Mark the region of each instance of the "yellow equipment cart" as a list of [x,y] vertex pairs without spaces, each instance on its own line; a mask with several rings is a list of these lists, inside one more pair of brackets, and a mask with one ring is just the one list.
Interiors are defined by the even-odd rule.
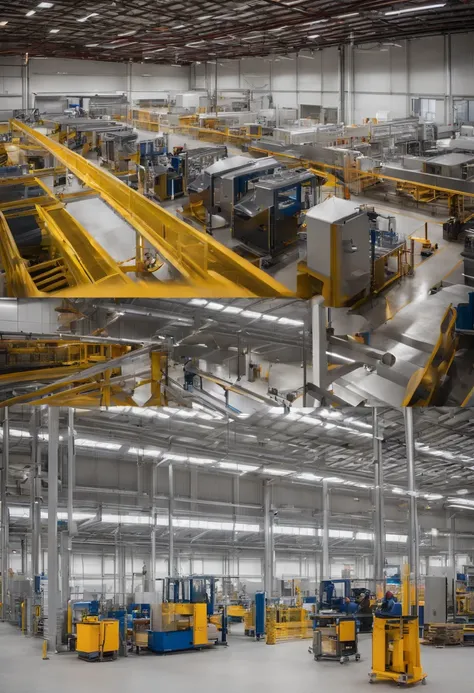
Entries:
[[93,661],[116,660],[119,648],[119,621],[114,619],[103,619],[101,620],[97,617],[92,616],[84,618],[84,620],[76,625],[76,631],[77,637],[76,644],[76,648],[79,658],[89,661]]
[[356,661],[360,661],[360,655],[358,652],[358,646],[356,620],[351,617],[338,616],[334,618],[333,622],[318,626],[314,629],[312,651],[316,662],[325,659],[338,661],[342,664],[348,661],[351,656],[354,656]]

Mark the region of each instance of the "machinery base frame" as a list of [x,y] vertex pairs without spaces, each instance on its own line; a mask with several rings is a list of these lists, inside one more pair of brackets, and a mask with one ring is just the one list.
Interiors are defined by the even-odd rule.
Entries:
[[405,674],[394,672],[385,671],[383,672],[374,671],[369,674],[369,683],[373,684],[378,680],[393,681],[398,686],[413,686],[419,683],[426,685],[427,674],[423,674],[410,678]]

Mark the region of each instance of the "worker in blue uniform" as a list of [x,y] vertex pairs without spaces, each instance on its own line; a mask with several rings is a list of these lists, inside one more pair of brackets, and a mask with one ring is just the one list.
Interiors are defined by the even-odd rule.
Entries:
[[392,592],[387,591],[380,607],[377,611],[378,614],[383,615],[390,615],[395,610],[396,601]]
[[349,615],[353,615],[358,611],[359,605],[348,597],[344,598],[344,603],[342,607],[343,611],[343,613],[347,613]]

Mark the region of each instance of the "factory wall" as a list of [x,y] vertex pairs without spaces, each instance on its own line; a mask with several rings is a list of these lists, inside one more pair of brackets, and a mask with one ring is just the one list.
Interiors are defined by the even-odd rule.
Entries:
[[[31,58],[29,65],[29,84],[30,106],[35,106],[35,98],[48,93],[50,102],[54,105],[54,97],[63,95],[78,96],[86,94],[106,94],[129,93],[128,63],[121,63],[49,58]],[[186,67],[177,68],[170,65],[159,65],[146,63],[132,64],[131,87],[132,101],[153,97],[158,92],[169,92],[174,93],[188,90],[190,69]],[[6,56],[0,58],[0,121],[2,110],[6,111],[22,107],[22,58]]]
[[[474,85],[472,79],[472,70],[474,63],[474,48],[473,33],[452,36],[439,36],[397,41],[395,35],[393,44],[379,47],[376,43],[353,47],[345,46],[344,77],[344,91],[341,95],[340,54],[338,48],[332,47],[298,56],[256,58],[218,63],[218,89],[222,90],[221,97],[225,97],[225,89],[251,89],[256,100],[264,94],[272,92],[276,107],[296,107],[302,104],[312,104],[327,107],[339,107],[343,99],[345,104],[344,113],[339,115],[341,120],[357,123],[382,111],[388,111],[392,119],[411,115],[412,98],[425,98],[434,101],[435,122],[452,123],[454,110],[461,99],[474,99]],[[193,66],[191,81],[193,87],[213,91],[215,84],[215,64],[203,62]]]

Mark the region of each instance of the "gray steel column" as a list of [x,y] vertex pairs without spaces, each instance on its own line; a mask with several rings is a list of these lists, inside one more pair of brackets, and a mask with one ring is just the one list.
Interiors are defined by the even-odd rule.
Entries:
[[323,479],[322,488],[323,525],[322,548],[322,579],[325,580],[330,579],[329,539],[329,508],[330,504],[329,497],[329,489],[328,482]]
[[[119,563],[118,586],[121,599],[120,605],[125,606],[126,600],[126,550],[124,544],[119,544]],[[133,560],[132,562],[132,583],[133,581]]]
[[9,470],[9,410],[7,406],[4,411],[3,426],[3,449],[1,461],[0,489],[1,511],[1,563],[2,585],[2,620],[8,619],[8,611],[7,604],[8,600],[9,582],[9,514],[7,502],[7,489]]
[[58,463],[59,441],[59,415],[60,411],[58,407],[49,407],[48,412],[48,530],[48,632],[49,649],[57,651],[57,627],[59,596],[58,571],[58,541],[57,520],[58,498]]
[[316,296],[311,299],[312,344],[312,360],[313,384],[324,389],[327,377],[328,368],[327,355],[326,316],[326,310],[324,306],[324,300],[322,296]]
[[379,412],[375,406],[372,411],[373,441],[374,479],[374,581],[376,593],[379,597],[380,586],[384,583],[384,570],[385,560],[384,551],[385,539],[384,516],[384,497],[383,492],[384,486],[382,442],[383,436],[380,425]]
[[34,407],[31,420],[31,461],[30,484],[30,517],[31,539],[31,569],[32,577],[36,576],[40,574],[40,548],[41,526],[41,506],[40,502],[41,490],[41,481],[40,477],[41,461],[41,448],[38,439],[40,416],[40,408]]
[[169,533],[168,556],[168,568],[169,576],[172,577],[176,576],[175,556],[174,549],[174,534],[173,523],[174,501],[174,475],[173,466],[170,462],[168,469],[169,498],[168,511],[168,529]]
[[418,594],[419,572],[419,537],[417,511],[417,504],[415,474],[415,456],[414,437],[413,408],[405,406],[404,410],[406,447],[408,479],[409,507],[409,528],[408,545],[410,570],[413,577],[413,581],[415,597],[415,602],[412,606],[413,615],[418,615]]
[[345,45],[340,45],[338,49],[339,51],[339,63],[338,61],[339,79],[338,112],[338,122],[346,122],[345,113]]
[[76,532],[75,523],[73,517],[73,507],[75,476],[75,459],[74,436],[74,409],[69,407],[68,412],[67,445],[67,499],[68,531],[61,533],[61,593],[65,627],[63,629],[64,633],[67,633],[67,614],[68,604],[71,597],[70,590],[70,580],[72,549],[72,539]]
[[66,531],[61,531],[59,541],[61,590],[61,608],[63,616],[61,639],[63,643],[67,643],[67,620],[68,604],[70,597],[70,562],[69,533]]
[[273,594],[274,570],[274,557],[273,534],[273,516],[271,506],[271,484],[269,480],[263,481],[263,499],[264,521],[264,588],[267,598],[271,598]]
[[151,534],[151,548],[150,571],[150,588],[152,593],[155,593],[156,589],[156,510],[154,500],[157,490],[157,477],[158,467],[154,463],[152,471],[152,495],[151,518],[152,525]]
[[21,554],[21,574],[26,577],[27,569],[27,551],[26,534],[25,537],[20,540]]
[[127,64],[127,98],[129,103],[128,108],[128,119],[131,123],[133,119],[133,64],[131,60]]

